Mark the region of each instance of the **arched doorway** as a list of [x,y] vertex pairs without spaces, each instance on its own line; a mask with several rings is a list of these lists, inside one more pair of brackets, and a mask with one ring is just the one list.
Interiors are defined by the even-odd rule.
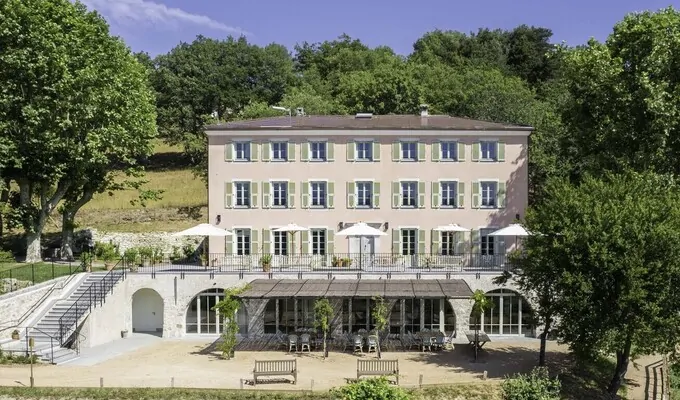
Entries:
[[493,308],[484,312],[478,326],[474,315],[470,314],[470,330],[474,330],[477,326],[480,330],[492,335],[509,335],[534,336],[534,322],[533,313],[529,304],[520,294],[514,291],[506,289],[498,289],[486,293],[487,298],[489,298],[493,304]]
[[[185,325],[187,334],[221,334],[223,331],[223,321],[218,312],[212,309],[216,304],[224,299],[224,289],[210,289],[202,292],[195,296],[189,304],[186,314],[186,323]],[[239,307],[236,316],[240,335],[247,335],[248,331],[248,316],[245,307]]]
[[143,288],[134,293],[132,299],[132,332],[163,333],[163,321],[164,305],[162,297],[153,289]]

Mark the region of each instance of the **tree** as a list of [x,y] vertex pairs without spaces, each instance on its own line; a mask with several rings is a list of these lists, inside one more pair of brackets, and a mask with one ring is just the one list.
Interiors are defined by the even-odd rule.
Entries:
[[47,2],[36,0],[8,0],[0,3],[0,42],[3,46],[0,54],[0,129],[13,150],[2,171],[4,177],[17,182],[20,192],[20,211],[26,235],[26,261],[41,260],[40,236],[49,216],[83,174],[106,165],[135,164],[135,156],[149,149],[149,140],[155,136],[153,96],[147,85],[145,70],[120,40],[109,35],[107,24],[99,14],[87,11],[83,4],[62,0]]
[[234,356],[234,350],[237,343],[237,335],[239,331],[238,321],[236,316],[238,310],[242,305],[237,296],[249,288],[249,285],[243,285],[245,286],[234,288],[224,290],[224,299],[218,302],[212,309],[218,312],[223,322],[223,330],[221,336],[221,340],[218,347],[221,352],[223,357],[228,360]]
[[[533,290],[554,290],[554,306],[559,322],[559,338],[568,344],[577,356],[584,358],[603,353],[616,355],[616,366],[607,390],[612,395],[617,393],[625,376],[630,358],[639,355],[671,352],[680,339],[680,295],[677,288],[680,282],[680,188],[672,178],[651,173],[627,173],[617,175],[610,174],[600,179],[586,176],[579,185],[572,185],[565,179],[549,181],[546,200],[526,213],[527,229],[543,234],[528,238],[524,245],[528,261],[523,271],[528,283],[538,284]],[[545,262],[542,267],[533,262]],[[546,285],[550,278],[556,282]]]
[[330,329],[330,320],[333,315],[333,309],[328,299],[326,298],[320,298],[315,301],[314,305],[314,309],[315,327],[323,332],[323,348],[324,358],[328,358],[327,341],[327,336]]
[[382,333],[386,330],[389,325],[389,315],[390,311],[387,306],[383,297],[377,296],[372,298],[372,302],[373,306],[371,313],[378,338],[377,349],[378,358],[381,359],[381,354],[380,341]]
[[481,289],[477,289],[471,297],[472,302],[473,300],[472,314],[475,318],[475,340],[474,344],[475,356],[475,363],[478,359],[479,339],[479,328],[481,324],[481,319],[484,312],[489,310],[493,308],[494,304],[485,294]]

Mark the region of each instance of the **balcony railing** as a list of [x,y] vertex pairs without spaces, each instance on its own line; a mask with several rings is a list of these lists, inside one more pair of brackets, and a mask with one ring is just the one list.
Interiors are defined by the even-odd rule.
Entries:
[[372,254],[344,253],[336,253],[324,255],[296,254],[286,255],[258,254],[245,255],[211,254],[204,260],[182,258],[174,259],[160,258],[125,260],[124,265],[131,270],[139,272],[164,273],[200,271],[208,271],[216,273],[267,272],[281,273],[302,272],[400,272],[408,273],[429,272],[454,272],[458,273],[501,272],[509,268],[506,255],[458,254],[450,255],[416,254],[407,255],[386,253]]

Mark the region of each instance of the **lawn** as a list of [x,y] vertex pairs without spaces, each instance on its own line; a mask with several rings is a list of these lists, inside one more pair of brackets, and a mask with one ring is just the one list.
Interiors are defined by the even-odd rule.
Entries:
[[680,400],[680,363],[671,364],[670,371],[670,376],[671,396],[671,400]]
[[9,278],[16,279],[22,281],[30,281],[35,283],[33,284],[44,282],[58,277],[70,275],[81,271],[79,262],[74,262],[65,264],[57,263],[50,263],[45,262],[41,263],[28,264],[16,263],[0,263],[0,279]]

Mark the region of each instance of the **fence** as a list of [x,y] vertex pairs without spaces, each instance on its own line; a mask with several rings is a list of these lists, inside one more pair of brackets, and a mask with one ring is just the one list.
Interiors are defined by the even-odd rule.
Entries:
[[15,291],[33,285],[51,280],[57,278],[74,274],[83,271],[79,262],[41,262],[37,263],[26,264],[17,266],[16,263],[0,263],[0,294]]

